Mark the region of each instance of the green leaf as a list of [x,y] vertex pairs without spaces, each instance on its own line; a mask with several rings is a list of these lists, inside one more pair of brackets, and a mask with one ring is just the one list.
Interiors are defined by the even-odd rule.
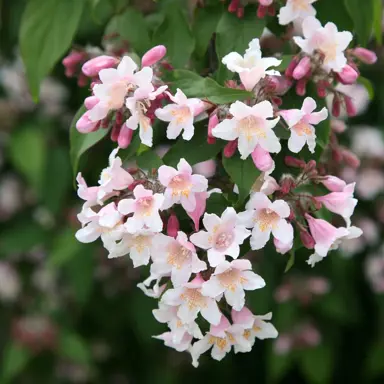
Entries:
[[288,272],[292,267],[294,265],[295,259],[295,253],[293,249],[292,249],[289,254],[290,255],[284,271],[284,273]]
[[84,340],[77,334],[69,330],[63,329],[59,337],[58,353],[61,357],[66,358],[73,362],[80,364],[87,365],[91,362],[91,353],[88,346]]
[[42,0],[30,0],[26,7],[22,18],[19,35],[21,56],[23,60],[30,89],[33,99],[37,101],[39,94],[39,88],[41,82],[67,50],[70,46],[79,24],[85,2],[84,0],[45,0],[42,5]]
[[239,203],[243,202],[250,193],[252,187],[257,178],[260,174],[260,172],[255,166],[251,157],[249,157],[245,160],[240,159],[240,157],[236,154],[230,158],[228,158],[223,156],[223,165],[226,171],[232,180],[237,186],[239,190]]
[[160,158],[153,150],[143,152],[140,156],[137,157],[137,163],[140,168],[145,170],[158,169],[162,164],[163,166],[163,162]]
[[195,133],[192,139],[189,142],[180,138],[170,149],[163,158],[163,162],[168,165],[174,167],[177,165],[181,158],[183,158],[191,165],[195,164],[214,158],[224,146],[224,141],[218,140],[213,144],[207,144],[207,134],[206,127],[201,124],[195,124]]
[[114,25],[107,28],[110,34],[112,31],[119,33],[120,37],[127,40],[129,44],[139,55],[143,55],[147,50],[151,48],[151,43],[146,22],[142,14],[138,11],[132,7],[128,7],[124,13],[117,15],[110,21],[110,25]]
[[194,22],[193,27],[193,31],[196,41],[195,51],[198,57],[203,57],[207,50],[210,41],[215,31],[222,12],[221,11],[222,7],[207,7],[202,8],[197,8],[195,12]]
[[274,348],[269,348],[269,352],[267,361],[268,367],[268,373],[269,381],[267,382],[278,383],[281,378],[286,374],[293,364],[293,355],[288,353],[286,354],[278,354],[272,349]]
[[332,22],[336,24],[340,32],[344,30],[349,31],[353,31],[353,22],[350,17],[345,5],[345,2],[340,0],[321,0],[316,3],[315,6],[317,12],[316,16],[321,22],[323,26],[328,22]]
[[131,159],[136,154],[140,147],[141,143],[140,138],[138,132],[136,135],[134,132],[134,136],[128,148],[119,150],[118,154],[121,158],[123,162],[125,162]]
[[21,373],[28,363],[31,358],[30,352],[24,347],[14,342],[9,342],[6,346],[3,351],[2,356],[3,354],[2,368],[0,376],[3,384],[7,383],[16,382],[12,380],[14,380],[17,375]]
[[98,129],[97,131],[85,134],[80,133],[76,128],[76,122],[85,111],[85,107],[81,107],[76,114],[72,121],[70,129],[70,155],[73,171],[73,173],[76,177],[78,170],[79,161],[82,155],[89,149],[105,137],[109,130],[105,129]]
[[354,29],[357,35],[359,43],[364,46],[368,43],[370,37],[372,32],[372,21],[374,17],[374,2],[379,0],[365,0],[363,7],[360,0],[344,0],[345,5],[353,21],[354,25]]
[[373,25],[373,29],[376,41],[379,45],[382,45],[382,33],[383,35],[382,28],[382,23],[383,5],[382,1],[374,1],[374,12]]
[[366,362],[365,371],[368,378],[373,378],[383,373],[384,373],[384,367],[383,363],[384,359],[384,346],[382,342],[378,340],[371,348],[367,357]]
[[187,64],[194,49],[195,41],[185,16],[179,4],[176,3],[171,6],[167,7],[164,20],[155,32],[154,35],[154,40],[156,44],[164,44],[167,48],[167,55],[170,59],[173,66],[177,68],[183,67]]
[[173,85],[174,88],[179,88],[189,97],[195,97],[205,99],[217,104],[223,104],[233,102],[237,100],[243,100],[252,97],[252,93],[247,91],[223,87],[210,77],[202,77],[195,73],[187,70],[175,70],[173,73],[174,80]]
[[322,344],[316,347],[304,349],[300,355],[300,364],[303,372],[311,384],[320,384],[329,383],[330,377],[332,373],[333,369],[333,351],[327,344]]
[[221,216],[221,215],[224,211],[230,204],[227,199],[226,199],[222,193],[214,193],[207,199],[206,206],[206,212],[211,213],[213,213],[219,216]]
[[47,150],[44,133],[37,127],[33,126],[28,126],[15,131],[11,136],[9,151],[10,158],[13,165],[28,181],[39,195],[42,190],[46,164]]
[[288,66],[292,60],[292,58],[295,56],[293,55],[283,55],[280,59],[282,60],[281,64],[275,69],[280,70],[278,71],[283,72]]

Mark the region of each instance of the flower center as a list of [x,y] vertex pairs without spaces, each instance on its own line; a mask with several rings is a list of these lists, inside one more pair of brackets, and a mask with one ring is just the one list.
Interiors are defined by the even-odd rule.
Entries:
[[121,108],[124,104],[125,97],[127,93],[128,89],[128,86],[126,81],[122,80],[110,85],[108,91],[109,100],[108,101],[108,105],[110,109],[114,109],[116,110]]
[[234,236],[232,232],[223,232],[219,234],[218,234],[215,241],[215,248],[220,250],[224,250],[228,248],[232,243],[234,239]]
[[301,121],[292,127],[299,136],[307,135],[311,135],[312,132],[311,131],[309,124],[306,123],[302,121]]
[[171,111],[172,116],[174,116],[177,124],[182,124],[186,122],[187,120],[191,118],[191,112],[188,106],[180,106],[178,107],[177,107]]
[[153,206],[153,197],[151,196],[147,196],[138,199],[136,205],[137,203],[137,213],[142,216],[150,216],[152,212]]
[[206,302],[206,298],[201,294],[197,288],[186,288],[182,294],[181,293],[180,298],[186,302],[188,306],[189,310],[191,310],[197,307],[198,308],[206,307],[207,306]]
[[177,269],[181,269],[185,263],[189,261],[191,257],[191,251],[184,247],[180,245],[175,244],[171,244],[168,248],[168,252],[167,263],[177,268]]
[[222,338],[214,336],[210,336],[209,340],[209,344],[213,345],[216,344],[216,345],[220,350],[224,350],[226,347],[228,343],[227,339],[226,338]]
[[266,134],[262,120],[256,117],[251,115],[244,118],[239,121],[237,125],[237,129],[238,133],[244,135],[248,141],[251,141],[255,136],[258,138],[266,138]]
[[331,61],[335,61],[335,60],[337,56],[337,51],[338,43],[333,40],[331,40],[327,39],[324,43],[319,46],[319,50],[324,54],[324,63],[326,64]]
[[292,2],[293,10],[296,11],[303,11],[308,10],[309,6],[308,0],[293,0]]
[[223,286],[227,289],[233,292],[234,292],[238,283],[240,282],[241,278],[241,274],[239,270],[230,268],[226,271],[222,273],[217,276],[220,283]]
[[255,222],[259,225],[259,229],[263,232],[267,230],[272,228],[272,229],[276,228],[278,222],[280,218],[278,214],[272,210],[267,208],[261,210],[255,219]]
[[145,249],[151,245],[151,240],[150,236],[137,235],[139,236],[135,236],[133,240],[133,247],[138,251],[136,252],[142,253],[144,250]]
[[112,178],[112,175],[110,171],[110,168],[105,168],[101,173],[99,183],[101,185],[108,183]]
[[191,184],[188,176],[180,174],[175,176],[170,180],[169,187],[173,190],[172,193],[173,196],[178,196],[176,195],[182,194],[188,197],[188,196],[190,192]]

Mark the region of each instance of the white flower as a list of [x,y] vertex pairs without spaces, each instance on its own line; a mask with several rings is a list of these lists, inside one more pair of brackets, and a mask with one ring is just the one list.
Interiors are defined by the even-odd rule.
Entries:
[[240,259],[238,260],[233,260],[232,262],[224,261],[218,265],[208,281],[205,282],[202,287],[202,294],[214,298],[219,298],[223,293],[228,304],[238,311],[243,308],[245,301],[245,294],[244,290],[253,290],[265,287],[265,281],[258,275],[253,272],[251,262],[245,259]]
[[156,193],[155,195],[151,190],[146,189],[141,185],[137,185],[133,191],[135,199],[124,199],[119,202],[118,207],[119,212],[125,215],[133,213],[133,216],[128,218],[126,224],[127,232],[134,233],[142,229],[147,229],[156,232],[161,232],[163,225],[159,212],[164,200],[164,195]]
[[238,147],[242,159],[246,159],[254,150],[258,144],[266,151],[273,153],[280,153],[281,147],[279,140],[272,129],[276,126],[280,118],[278,117],[274,119],[268,120],[273,117],[273,109],[272,104],[268,101],[263,101],[251,107],[239,101],[237,101],[230,106],[229,112],[234,117],[231,119],[226,119],[217,125],[212,131],[213,136],[229,141],[232,141],[238,138]]
[[192,273],[197,273],[206,269],[207,267],[205,262],[200,260],[197,256],[195,248],[192,243],[189,242],[187,235],[183,232],[179,231],[176,240],[172,237],[161,234],[157,235],[154,241],[154,246],[156,250],[155,257],[153,258],[154,262],[151,266],[151,273],[154,275],[163,276],[170,275],[174,287],[177,287],[188,282]]
[[315,16],[316,12],[315,8],[311,4],[318,0],[287,0],[285,6],[281,7],[278,16],[279,24],[286,25],[298,19],[303,19],[309,16]]
[[293,239],[293,230],[292,225],[287,222],[286,218],[288,218],[290,214],[290,209],[288,204],[282,200],[276,200],[272,203],[267,196],[260,192],[255,192],[246,206],[246,211],[238,214],[240,218],[245,223],[246,227],[253,228],[250,242],[252,249],[257,250],[262,249],[268,241],[272,232],[272,235],[283,244],[290,244]]
[[288,147],[292,152],[296,153],[300,152],[306,143],[311,153],[314,153],[316,144],[316,137],[314,125],[316,125],[327,118],[328,112],[324,106],[320,112],[313,112],[317,107],[315,100],[310,97],[305,98],[301,109],[293,109],[280,111],[280,114],[287,123],[291,133],[291,135],[288,141]]
[[323,67],[328,73],[332,70],[336,72],[340,72],[346,64],[347,61],[343,51],[347,48],[353,37],[351,33],[347,31],[339,32],[336,25],[334,23],[328,22],[323,28],[319,20],[312,16],[304,18],[303,25],[303,29],[304,39],[300,37],[295,37],[293,38],[296,44],[307,54],[311,54],[316,50],[324,55]]
[[[159,298],[162,294],[166,288],[166,284],[164,284],[160,286],[160,282],[163,276],[159,276],[151,274],[148,278],[141,283],[137,284],[137,287],[143,291],[146,296],[154,298]],[[151,288],[153,281],[155,281],[155,282]]]
[[243,58],[238,52],[232,52],[223,57],[222,62],[230,71],[238,73],[242,83],[247,90],[252,90],[259,81],[267,75],[280,75],[279,71],[272,70],[268,70],[269,67],[275,67],[281,65],[281,60],[274,58],[262,58],[259,41],[259,39],[255,38],[250,42]]
[[203,249],[207,249],[209,264],[214,267],[225,260],[225,254],[235,259],[239,256],[240,252],[240,247],[239,247],[250,234],[250,231],[245,228],[245,226],[240,224],[237,214],[233,207],[228,207],[223,213],[221,218],[214,214],[205,213],[203,220],[204,227],[208,231],[201,231],[190,236],[190,238],[192,243]]
[[202,110],[202,103],[200,99],[194,98],[188,99],[179,88],[174,96],[168,93],[168,97],[175,103],[167,105],[164,107],[155,111],[156,117],[163,121],[170,122],[167,128],[167,139],[176,139],[180,134],[183,129],[184,131],[182,135],[184,140],[191,140],[194,134],[194,124],[193,126],[194,116],[198,115]]

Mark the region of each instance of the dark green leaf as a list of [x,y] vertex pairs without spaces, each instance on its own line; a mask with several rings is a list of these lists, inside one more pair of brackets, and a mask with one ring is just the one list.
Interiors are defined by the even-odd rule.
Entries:
[[186,18],[180,6],[175,3],[172,7],[167,7],[164,20],[154,34],[154,39],[156,44],[164,44],[167,48],[167,55],[170,59],[173,66],[177,68],[182,68],[187,64],[195,46],[195,42]]
[[206,127],[201,124],[195,124],[195,133],[193,137],[189,142],[181,138],[175,143],[163,158],[163,162],[168,165],[175,167],[177,165],[181,158],[183,158],[191,165],[195,164],[214,158],[224,146],[224,141],[217,140],[215,144],[207,144],[207,134]]
[[379,341],[375,344],[373,346],[370,351],[366,360],[366,366],[365,368],[366,374],[369,378],[373,378],[379,375],[384,373],[384,367],[383,363],[384,359],[384,347],[383,343]]
[[224,196],[222,193],[213,193],[208,199],[206,203],[206,212],[211,213],[213,213],[219,216],[223,213],[226,208],[230,205],[228,201]]
[[246,91],[224,87],[220,85],[214,80],[212,78],[202,77],[193,72],[185,70],[176,70],[172,73],[174,77],[173,88],[179,88],[189,97],[194,97],[206,99],[214,103],[221,104],[229,103],[238,100],[243,100],[252,97],[252,93]]
[[45,0],[43,4],[41,0],[30,0],[26,7],[22,18],[20,30],[20,49],[25,67],[31,93],[34,100],[38,99],[40,83],[71,45],[74,36],[78,27],[85,2],[84,0]]
[[144,152],[139,156],[137,158],[137,163],[140,168],[145,170],[158,169],[162,164],[163,166],[163,162],[160,158],[153,150],[149,150]]
[[260,174],[260,172],[255,166],[251,157],[249,157],[245,160],[239,159],[241,158],[236,154],[230,158],[223,157],[223,165],[226,171],[232,180],[237,186],[239,190],[239,203],[243,202],[250,193],[252,187],[257,178]]
[[2,353],[3,357],[2,368],[0,375],[2,384],[14,382],[15,377],[23,371],[31,357],[29,350],[22,346],[14,342],[10,342],[4,349]]
[[376,41],[380,46],[382,43],[382,34],[383,36],[382,25],[383,5],[382,1],[374,1],[374,12],[373,25],[373,29]]
[[292,267],[294,265],[295,259],[295,253],[293,249],[292,249],[289,254],[289,258],[285,268],[284,273],[288,272]]
[[373,3],[378,0],[365,0],[363,7],[360,0],[344,0],[345,5],[353,21],[354,25],[354,29],[357,35],[359,43],[363,46],[367,44],[371,35],[372,31],[372,21],[374,17],[374,7]]
[[338,1],[332,0],[321,0],[316,3],[315,6],[317,12],[316,16],[322,23],[324,25],[328,22],[332,22],[336,24],[339,31],[347,30],[348,31],[353,31],[353,23],[350,17],[343,1],[339,0]]
[[108,133],[108,129],[100,129],[96,131],[87,134],[83,134],[79,132],[76,128],[76,122],[85,111],[85,107],[81,107],[73,119],[70,129],[70,156],[74,175],[76,175],[78,171],[78,167],[79,161],[82,155],[89,149],[101,140]]
[[63,329],[59,337],[58,353],[62,357],[68,359],[73,362],[80,364],[87,365],[91,362],[91,353],[85,341],[78,335],[72,331]]
[[300,355],[300,364],[303,372],[311,384],[321,384],[328,383],[333,369],[333,351],[329,346],[325,344],[318,345],[320,346],[305,349]]

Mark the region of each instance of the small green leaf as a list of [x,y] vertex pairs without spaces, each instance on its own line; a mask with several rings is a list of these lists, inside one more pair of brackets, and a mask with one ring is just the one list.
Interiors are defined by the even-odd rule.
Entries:
[[382,25],[383,5],[382,1],[375,1],[374,4],[374,12],[373,25],[373,29],[376,41],[379,45],[382,45],[382,34],[383,36]]
[[2,383],[7,383],[16,382],[14,380],[17,375],[21,373],[28,363],[31,358],[30,352],[24,347],[14,342],[9,342],[6,346],[3,351],[3,355],[2,368],[0,375]]
[[189,97],[195,97],[205,99],[214,103],[221,104],[229,103],[238,100],[243,100],[252,97],[252,93],[250,92],[231,88],[227,88],[220,85],[214,80],[212,78],[202,77],[193,72],[185,70],[176,70],[172,73],[174,77],[173,88],[179,88]]
[[137,163],[140,168],[145,170],[158,169],[162,164],[163,166],[163,162],[160,158],[153,150],[148,150],[150,151],[146,151],[139,156],[137,158]]
[[76,123],[77,121],[85,111],[85,107],[81,107],[76,114],[72,121],[70,129],[70,156],[73,170],[73,174],[76,176],[78,169],[79,162],[82,155],[89,149],[105,137],[109,130],[105,129],[98,129],[97,131],[85,134],[80,133],[76,128]]
[[163,158],[163,162],[168,165],[175,167],[177,165],[181,158],[183,158],[191,165],[195,164],[214,158],[224,146],[224,141],[218,140],[213,144],[207,144],[207,134],[206,127],[201,124],[195,124],[195,133],[192,139],[189,142],[180,138],[170,149]]
[[70,46],[79,24],[85,2],[84,0],[45,0],[42,5],[42,0],[29,0],[22,17],[19,35],[21,55],[26,69],[26,73],[31,93],[34,100],[38,100],[40,83],[67,50]]
[[59,337],[58,352],[60,356],[68,359],[73,362],[80,364],[88,365],[91,361],[91,353],[85,341],[77,334],[69,330],[63,329]]
[[230,158],[223,157],[223,165],[226,171],[232,180],[237,186],[239,190],[239,203],[242,203],[250,193],[252,187],[257,178],[260,174],[260,171],[256,167],[253,162],[251,157],[249,157],[245,160],[240,159],[240,157],[236,154]]
[[328,22],[332,22],[337,25],[339,32],[344,30],[349,31],[353,31],[353,22],[350,17],[345,5],[345,2],[340,0],[337,1],[333,0],[322,0],[317,2],[316,6],[316,16],[321,22],[323,26]]
[[374,18],[374,2],[379,0],[364,0],[364,6],[362,6],[361,0],[344,0],[345,5],[347,10],[353,21],[354,25],[354,29],[357,35],[359,43],[364,46],[367,45],[372,32],[372,21]]
[[294,265],[295,259],[295,253],[293,249],[292,249],[289,254],[289,258],[285,268],[284,273],[288,272],[292,267]]
[[172,6],[167,7],[164,20],[155,32],[153,37],[156,45],[161,44],[167,46],[167,55],[170,59],[173,66],[177,68],[182,68],[187,64],[194,49],[195,41],[190,29],[188,22],[180,6],[176,2]]

